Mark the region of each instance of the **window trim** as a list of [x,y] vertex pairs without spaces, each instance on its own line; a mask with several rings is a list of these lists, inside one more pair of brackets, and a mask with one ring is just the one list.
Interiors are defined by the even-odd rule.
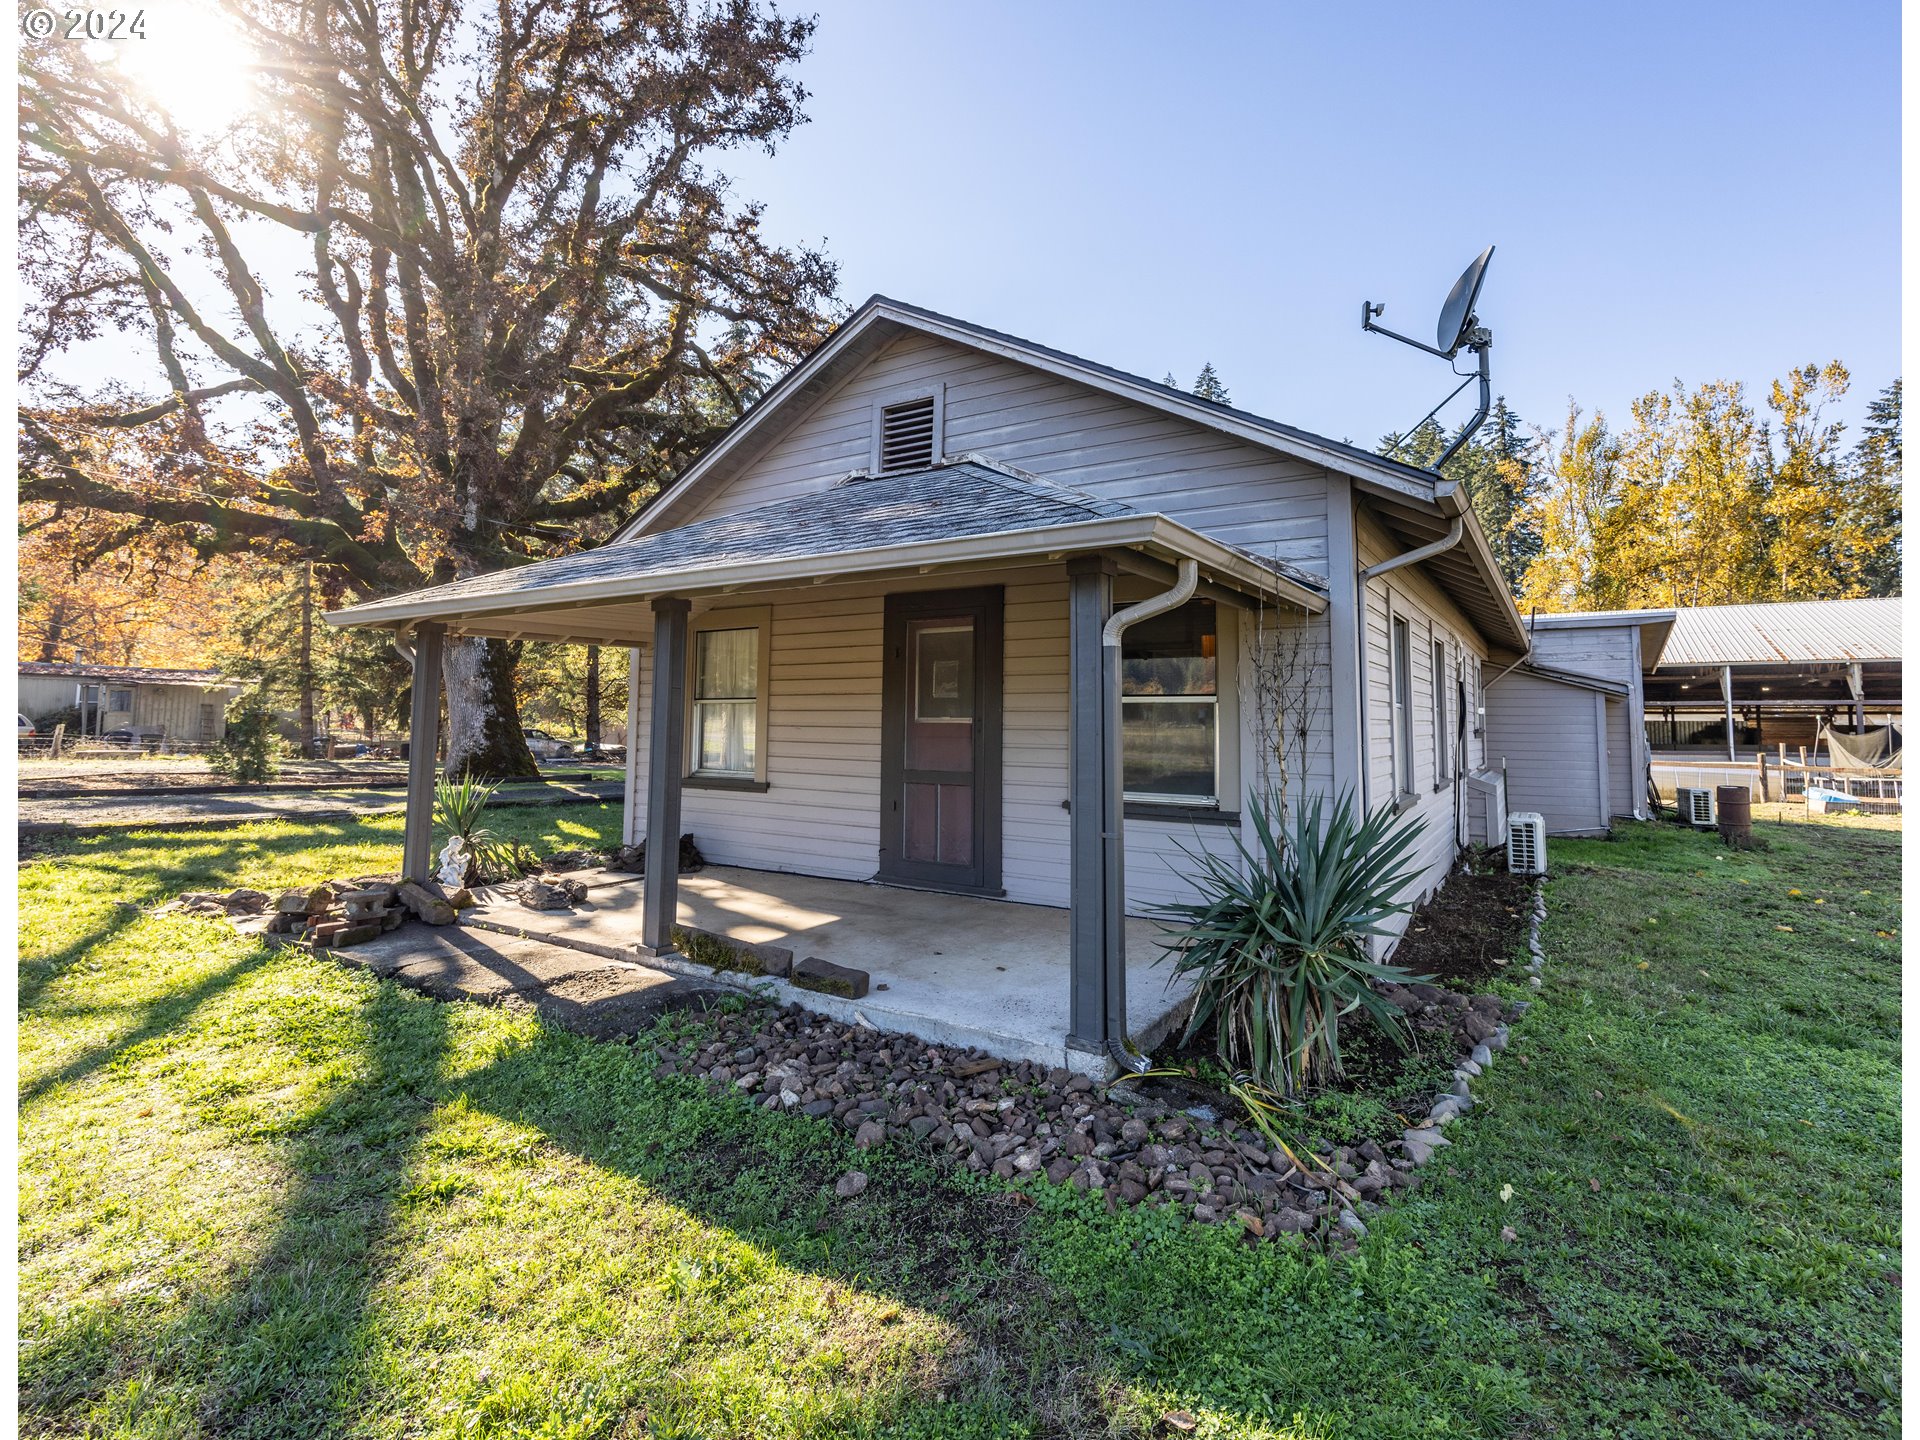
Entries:
[[[1239,794],[1239,728],[1238,687],[1240,672],[1238,652],[1239,634],[1236,608],[1216,599],[1214,603],[1216,657],[1214,695],[1121,696],[1123,730],[1125,705],[1139,703],[1213,703],[1215,716],[1213,765],[1216,793],[1209,797],[1126,790],[1123,783],[1123,804],[1127,807],[1157,807],[1164,811],[1225,812],[1224,797]],[[1117,610],[1136,602],[1116,597],[1113,606]],[[1124,775],[1124,745],[1121,760]]]
[[1433,731],[1435,767],[1433,789],[1437,793],[1447,788],[1451,773],[1448,679],[1448,648],[1446,640],[1436,626],[1430,629],[1429,662],[1432,668],[1431,684],[1432,690],[1430,708]]
[[871,403],[869,469],[870,475],[912,473],[908,471],[882,472],[882,442],[885,410],[897,405],[917,400],[931,398],[933,402],[933,420],[929,465],[943,464],[946,452],[944,443],[945,413],[945,385],[943,380],[915,385],[897,387],[875,395]]
[[[686,652],[685,699],[683,717],[685,741],[682,786],[757,792],[767,788],[771,608],[763,606],[710,609],[696,613],[690,618]],[[755,748],[753,773],[703,769],[698,766],[697,688],[698,634],[712,631],[755,630]]]
[[1394,792],[1400,801],[1411,800],[1416,795],[1411,715],[1412,703],[1411,620],[1390,601],[1388,609],[1388,665],[1389,679],[1390,759]]

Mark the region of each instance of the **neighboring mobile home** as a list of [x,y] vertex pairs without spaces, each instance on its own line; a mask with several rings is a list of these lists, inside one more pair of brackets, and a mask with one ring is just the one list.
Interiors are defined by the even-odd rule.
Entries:
[[[1187,893],[1191,849],[1221,850],[1248,831],[1247,793],[1282,781],[1290,799],[1351,793],[1369,810],[1387,804],[1423,823],[1418,893],[1442,883],[1467,833],[1466,781],[1487,769],[1485,681],[1526,654],[1528,638],[1460,486],[1435,474],[982,327],[877,296],[867,302],[614,540],[594,551],[354,606],[329,620],[406,632],[417,655],[414,759],[430,761],[441,648],[448,636],[524,637],[633,647],[628,835],[649,845],[643,943],[658,953],[673,945],[676,837],[686,830],[717,864],[902,887],[940,890],[1071,911],[1055,1033],[1071,1055],[1121,1058],[1127,1044],[1125,918]],[[413,790],[405,864],[423,875],[428,842],[425,771]]]
[[[76,712],[83,718],[85,735],[120,735],[136,742],[212,743],[224,734],[226,704],[241,689],[215,671],[87,664],[80,662],[19,662],[19,712],[48,732],[59,719]],[[76,739],[82,734],[82,725],[77,718],[68,731]]]

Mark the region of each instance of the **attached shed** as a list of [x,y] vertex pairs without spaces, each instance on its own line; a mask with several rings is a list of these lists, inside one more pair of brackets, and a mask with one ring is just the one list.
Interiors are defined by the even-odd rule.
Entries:
[[1636,789],[1631,768],[1633,729],[1629,687],[1621,683],[1525,662],[1503,673],[1490,688],[1488,711],[1488,752],[1505,771],[1507,808],[1511,812],[1540,812],[1551,835],[1602,834],[1609,829],[1614,816],[1634,814]]

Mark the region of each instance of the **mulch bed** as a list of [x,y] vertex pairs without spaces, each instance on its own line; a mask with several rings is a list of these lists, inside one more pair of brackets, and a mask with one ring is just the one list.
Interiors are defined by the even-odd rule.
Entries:
[[1406,934],[1392,956],[1392,963],[1454,990],[1469,987],[1494,977],[1525,948],[1532,891],[1529,878],[1500,871],[1456,874],[1411,917]]

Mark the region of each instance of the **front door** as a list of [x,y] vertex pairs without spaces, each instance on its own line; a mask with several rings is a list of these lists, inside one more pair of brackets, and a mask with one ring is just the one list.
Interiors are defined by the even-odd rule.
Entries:
[[1001,749],[1002,589],[988,588],[892,595],[885,600],[880,878],[926,887],[1000,894],[1000,761]]

